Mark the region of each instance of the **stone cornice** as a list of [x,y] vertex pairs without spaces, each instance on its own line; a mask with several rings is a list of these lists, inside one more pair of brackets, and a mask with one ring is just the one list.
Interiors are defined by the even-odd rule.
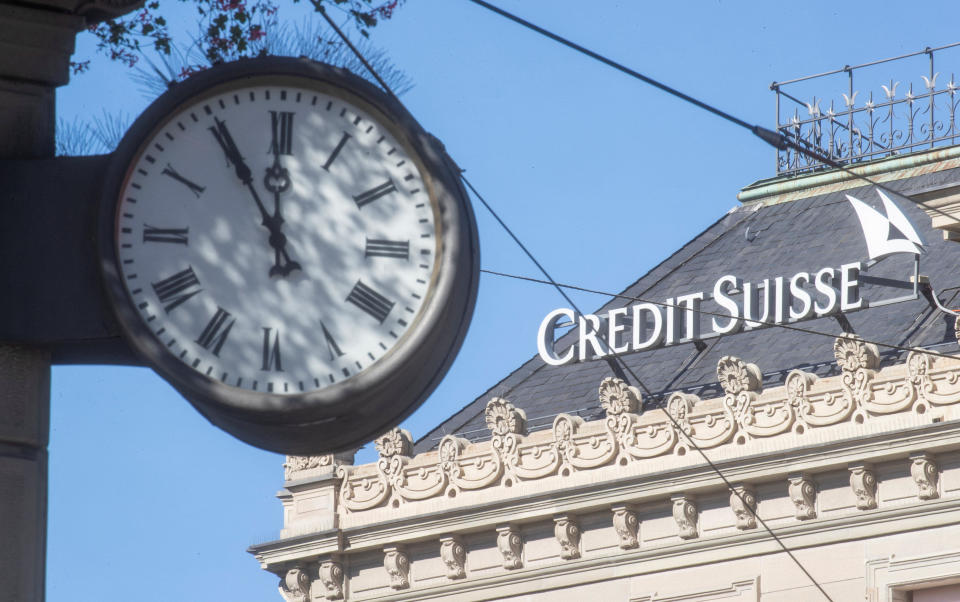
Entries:
[[[448,509],[460,511],[490,499],[489,490],[496,487],[497,502],[516,508],[525,506],[532,495],[546,491],[554,500],[582,487],[609,489],[608,481],[640,483],[643,490],[657,492],[656,475],[671,475],[664,483],[683,479],[686,490],[699,486],[687,476],[703,472],[705,463],[692,443],[708,452],[712,462],[760,475],[765,457],[776,467],[784,449],[790,449],[793,462],[811,448],[811,461],[822,467],[831,462],[840,465],[866,453],[860,447],[877,437],[880,455],[892,453],[897,438],[913,429],[960,417],[960,360],[913,350],[905,363],[878,370],[879,356],[876,347],[848,334],[837,339],[833,349],[842,374],[818,380],[814,374],[793,370],[783,386],[761,391],[758,367],[734,357],[721,358],[717,375],[726,395],[708,400],[677,392],[668,399],[665,409],[655,409],[638,416],[639,391],[614,378],[601,382],[599,397],[607,418],[590,422],[564,414],[557,415],[552,429],[526,435],[523,414],[506,400],[495,398],[488,404],[486,416],[492,435],[490,441],[474,444],[453,436],[444,437],[437,450],[410,457],[401,452],[409,448],[404,431],[394,431],[377,464],[337,468],[341,483],[338,506],[341,526],[346,529],[434,514]],[[713,477],[705,476],[704,488],[713,485]]]
[[[784,177],[768,180],[762,180],[744,188],[738,195],[738,200],[744,204],[759,203],[765,205],[772,205],[862,186],[864,181],[842,170],[831,169],[795,177]],[[927,151],[921,151],[901,156],[895,156],[860,164],[854,164],[847,166],[851,172],[871,178],[875,182],[887,182],[909,178],[924,173],[930,173],[960,167],[960,147],[955,146]]]
[[[446,599],[453,595],[469,596],[471,592],[496,591],[498,596],[516,596],[543,590],[547,578],[551,588],[581,586],[590,583],[730,560],[780,552],[782,548],[763,529],[750,532],[623,552],[534,568],[522,568],[506,573],[438,586],[426,590],[414,590],[381,596],[364,596],[364,600],[413,600]],[[892,533],[948,526],[953,526],[960,536],[960,498],[924,504],[921,508],[908,506],[835,518],[774,529],[775,533],[790,550],[797,550]]]

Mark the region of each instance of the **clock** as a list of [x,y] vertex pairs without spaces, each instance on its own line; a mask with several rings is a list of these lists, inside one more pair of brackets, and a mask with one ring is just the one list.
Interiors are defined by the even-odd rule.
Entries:
[[399,103],[365,81],[342,70],[303,59],[267,57],[216,66],[170,88],[135,121],[112,158],[99,213],[98,244],[105,287],[120,329],[133,349],[214,424],[256,446],[296,455],[324,453],[361,445],[399,422],[425,399],[445,373],[460,346],[471,317],[477,289],[479,252],[474,218],[454,164]]

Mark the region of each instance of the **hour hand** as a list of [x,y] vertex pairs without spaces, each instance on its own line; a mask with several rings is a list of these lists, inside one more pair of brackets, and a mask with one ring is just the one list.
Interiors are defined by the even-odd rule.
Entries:
[[224,153],[229,164],[231,164],[235,169],[237,177],[245,184],[250,184],[252,181],[252,172],[245,162],[230,133],[224,121],[214,118],[215,125],[208,128],[213,134]]

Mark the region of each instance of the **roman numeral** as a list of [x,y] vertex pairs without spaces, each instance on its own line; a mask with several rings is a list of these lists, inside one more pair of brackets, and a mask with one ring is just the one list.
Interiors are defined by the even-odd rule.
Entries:
[[371,316],[382,324],[390,312],[395,303],[391,301],[359,280],[358,280],[346,299],[346,301],[352,303]]
[[326,342],[330,356],[330,360],[333,361],[336,357],[340,357],[344,355],[336,341],[325,326],[322,321],[320,323],[324,338]]
[[160,174],[168,176],[186,186],[199,198],[201,194],[206,188],[191,181],[180,174],[168,163]]
[[145,224],[143,230],[143,242],[153,242],[168,243],[188,245],[188,228],[158,228]]
[[271,119],[272,138],[270,152],[275,155],[281,154],[286,155],[292,155],[292,144],[293,112],[286,112],[270,111]]
[[273,328],[263,327],[262,370],[282,372],[282,365],[279,341],[279,330],[274,334],[273,339],[271,344],[271,334]]
[[221,350],[236,320],[231,318],[231,313],[218,306],[217,311],[207,324],[202,332],[195,342],[218,357]]
[[201,291],[200,283],[192,268],[192,266],[169,277],[151,284],[157,296],[164,307],[165,312],[168,313]]
[[337,157],[341,151],[347,141],[351,136],[347,133],[343,133],[342,137],[333,150],[330,156],[324,165],[322,166],[324,170],[329,171],[330,167]]
[[395,241],[367,238],[366,242],[365,257],[371,257],[375,256],[397,258],[409,260],[409,241]]
[[396,190],[395,184],[389,178],[386,182],[358,195],[353,197],[359,209],[360,208]]

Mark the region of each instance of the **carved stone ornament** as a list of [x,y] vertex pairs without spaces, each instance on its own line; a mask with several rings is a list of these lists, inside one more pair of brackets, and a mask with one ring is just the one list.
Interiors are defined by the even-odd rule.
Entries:
[[788,489],[789,495],[795,507],[795,515],[798,520],[806,520],[816,518],[816,509],[815,505],[816,495],[816,486],[812,478],[806,473],[800,473],[788,477],[789,481],[789,485]]
[[521,537],[518,530],[513,525],[497,526],[497,545],[503,560],[503,567],[506,569],[517,569],[522,567],[522,549],[523,545]]
[[456,536],[449,536],[440,538],[441,547],[440,550],[440,556],[446,568],[446,576],[450,579],[460,579],[466,576],[465,568],[466,554],[466,550],[460,537]]
[[310,579],[306,572],[298,567],[288,570],[284,578],[280,580],[279,589],[281,595],[286,602],[309,602],[310,592]]
[[954,329],[954,335],[956,340],[960,343],[960,314],[955,318]]
[[729,499],[731,508],[735,515],[736,519],[736,527],[741,530],[755,529],[757,525],[756,513],[757,509],[757,503],[756,490],[752,485],[746,484],[740,484],[734,486]]
[[718,361],[717,374],[720,385],[728,395],[737,395],[743,392],[760,390],[762,379],[761,370],[754,364],[745,362],[739,358],[731,356],[724,356]]
[[324,598],[328,600],[339,600],[343,599],[344,573],[341,563],[333,560],[325,560],[320,563],[319,570],[319,579],[324,589]]
[[854,334],[846,333],[836,339],[834,345],[835,358],[839,367],[846,372],[854,372],[860,370],[875,370],[879,365],[879,351],[875,344],[864,342],[860,337]]
[[509,434],[525,434],[526,418],[524,411],[514,407],[512,403],[502,398],[495,397],[490,400],[487,405],[484,413],[487,426],[493,434],[501,436]]
[[567,560],[580,558],[580,551],[579,547],[581,532],[579,526],[574,518],[566,515],[562,515],[554,518],[555,525],[554,534],[561,548],[560,557]]
[[877,482],[875,473],[871,465],[867,464],[849,465],[850,475],[850,484],[857,501],[856,504],[857,508],[861,510],[877,509]]
[[384,565],[389,577],[390,587],[397,590],[410,588],[409,572],[410,566],[406,550],[399,546],[389,546],[384,548]]
[[926,452],[910,455],[911,465],[911,474],[918,488],[918,497],[922,500],[939,499],[938,485],[939,475],[939,468],[933,455]]
[[411,434],[406,429],[395,428],[374,440],[375,446],[381,458],[390,458],[398,456],[405,457],[411,456],[413,449],[413,442]]
[[333,454],[326,454],[318,456],[287,456],[283,466],[285,470],[285,480],[290,480],[295,473],[300,472],[319,467],[332,466],[334,458]]
[[692,539],[699,537],[698,528],[698,510],[696,506],[694,497],[684,494],[680,494],[671,496],[673,516],[679,528],[679,537],[683,539]]
[[612,506],[613,518],[613,525],[619,539],[619,547],[622,549],[633,549],[639,547],[639,521],[637,513],[629,507],[625,505]]
[[607,377],[601,383],[599,389],[599,401],[608,416],[615,416],[627,413],[635,413],[641,402],[641,395],[638,388],[629,385],[620,378]]

